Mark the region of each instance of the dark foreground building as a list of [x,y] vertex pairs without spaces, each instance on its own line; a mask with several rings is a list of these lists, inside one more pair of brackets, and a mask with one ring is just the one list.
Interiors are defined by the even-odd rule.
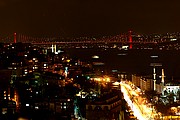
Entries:
[[123,104],[122,106],[121,94],[120,94],[121,92],[117,90],[113,90],[101,96],[98,100],[94,101],[89,101],[86,105],[86,119],[91,120],[124,120],[124,113],[122,109]]

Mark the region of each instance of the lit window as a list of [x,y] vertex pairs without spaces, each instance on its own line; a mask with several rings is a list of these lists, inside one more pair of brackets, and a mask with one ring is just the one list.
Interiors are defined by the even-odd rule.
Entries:
[[8,67],[8,69],[12,69],[12,67]]

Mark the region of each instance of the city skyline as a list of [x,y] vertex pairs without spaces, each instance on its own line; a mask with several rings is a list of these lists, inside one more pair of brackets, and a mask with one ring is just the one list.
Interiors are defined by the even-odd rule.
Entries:
[[125,32],[131,29],[136,32],[142,34],[157,33],[176,32],[180,31],[178,27],[180,25],[178,22],[180,18],[178,15],[178,7],[179,1],[172,2],[166,0],[162,2],[160,1],[121,1],[115,0],[112,2],[105,0],[101,1],[94,1],[90,0],[84,1],[65,1],[61,0],[41,1],[43,0],[35,1],[25,1],[19,0],[7,1],[4,0],[0,2],[0,13],[1,17],[0,22],[1,26],[0,31],[0,36],[6,36],[14,32],[42,36],[46,35],[59,36],[93,36],[112,35],[116,35],[120,33]]
[[0,100],[0,120],[88,120],[159,120],[180,119],[180,76],[179,72],[180,68],[180,17],[178,14],[180,1],[175,0],[174,2],[167,0],[162,1],[148,0],[145,1],[141,0],[136,1],[132,0],[53,0],[0,0]]

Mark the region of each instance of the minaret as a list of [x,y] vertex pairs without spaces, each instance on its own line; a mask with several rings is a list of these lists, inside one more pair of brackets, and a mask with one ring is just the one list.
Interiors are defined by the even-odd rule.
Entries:
[[155,92],[156,88],[156,74],[155,65],[153,68],[153,76],[154,88],[153,86]]
[[155,92],[156,88],[156,67],[162,66],[162,64],[160,63],[152,63],[149,65],[153,67],[153,89]]
[[164,73],[164,69],[162,69],[162,76],[160,77],[162,77],[161,81],[163,84],[164,86],[164,80],[165,76]]
[[52,43],[52,53],[54,53],[54,45]]
[[56,55],[56,43],[54,46],[54,51]]
[[56,53],[54,54],[58,53],[56,52],[57,50],[56,43],[54,46],[53,43],[51,49],[52,47],[52,53]]
[[162,94],[164,97],[164,80],[165,76],[164,73],[164,69],[162,69],[161,84],[162,90]]

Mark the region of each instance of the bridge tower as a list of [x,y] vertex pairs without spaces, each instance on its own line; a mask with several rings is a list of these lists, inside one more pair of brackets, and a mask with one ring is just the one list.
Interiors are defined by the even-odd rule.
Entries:
[[130,29],[129,34],[128,38],[129,36],[129,49],[132,49],[132,31]]
[[18,42],[17,41],[17,33],[14,33],[14,43]]

